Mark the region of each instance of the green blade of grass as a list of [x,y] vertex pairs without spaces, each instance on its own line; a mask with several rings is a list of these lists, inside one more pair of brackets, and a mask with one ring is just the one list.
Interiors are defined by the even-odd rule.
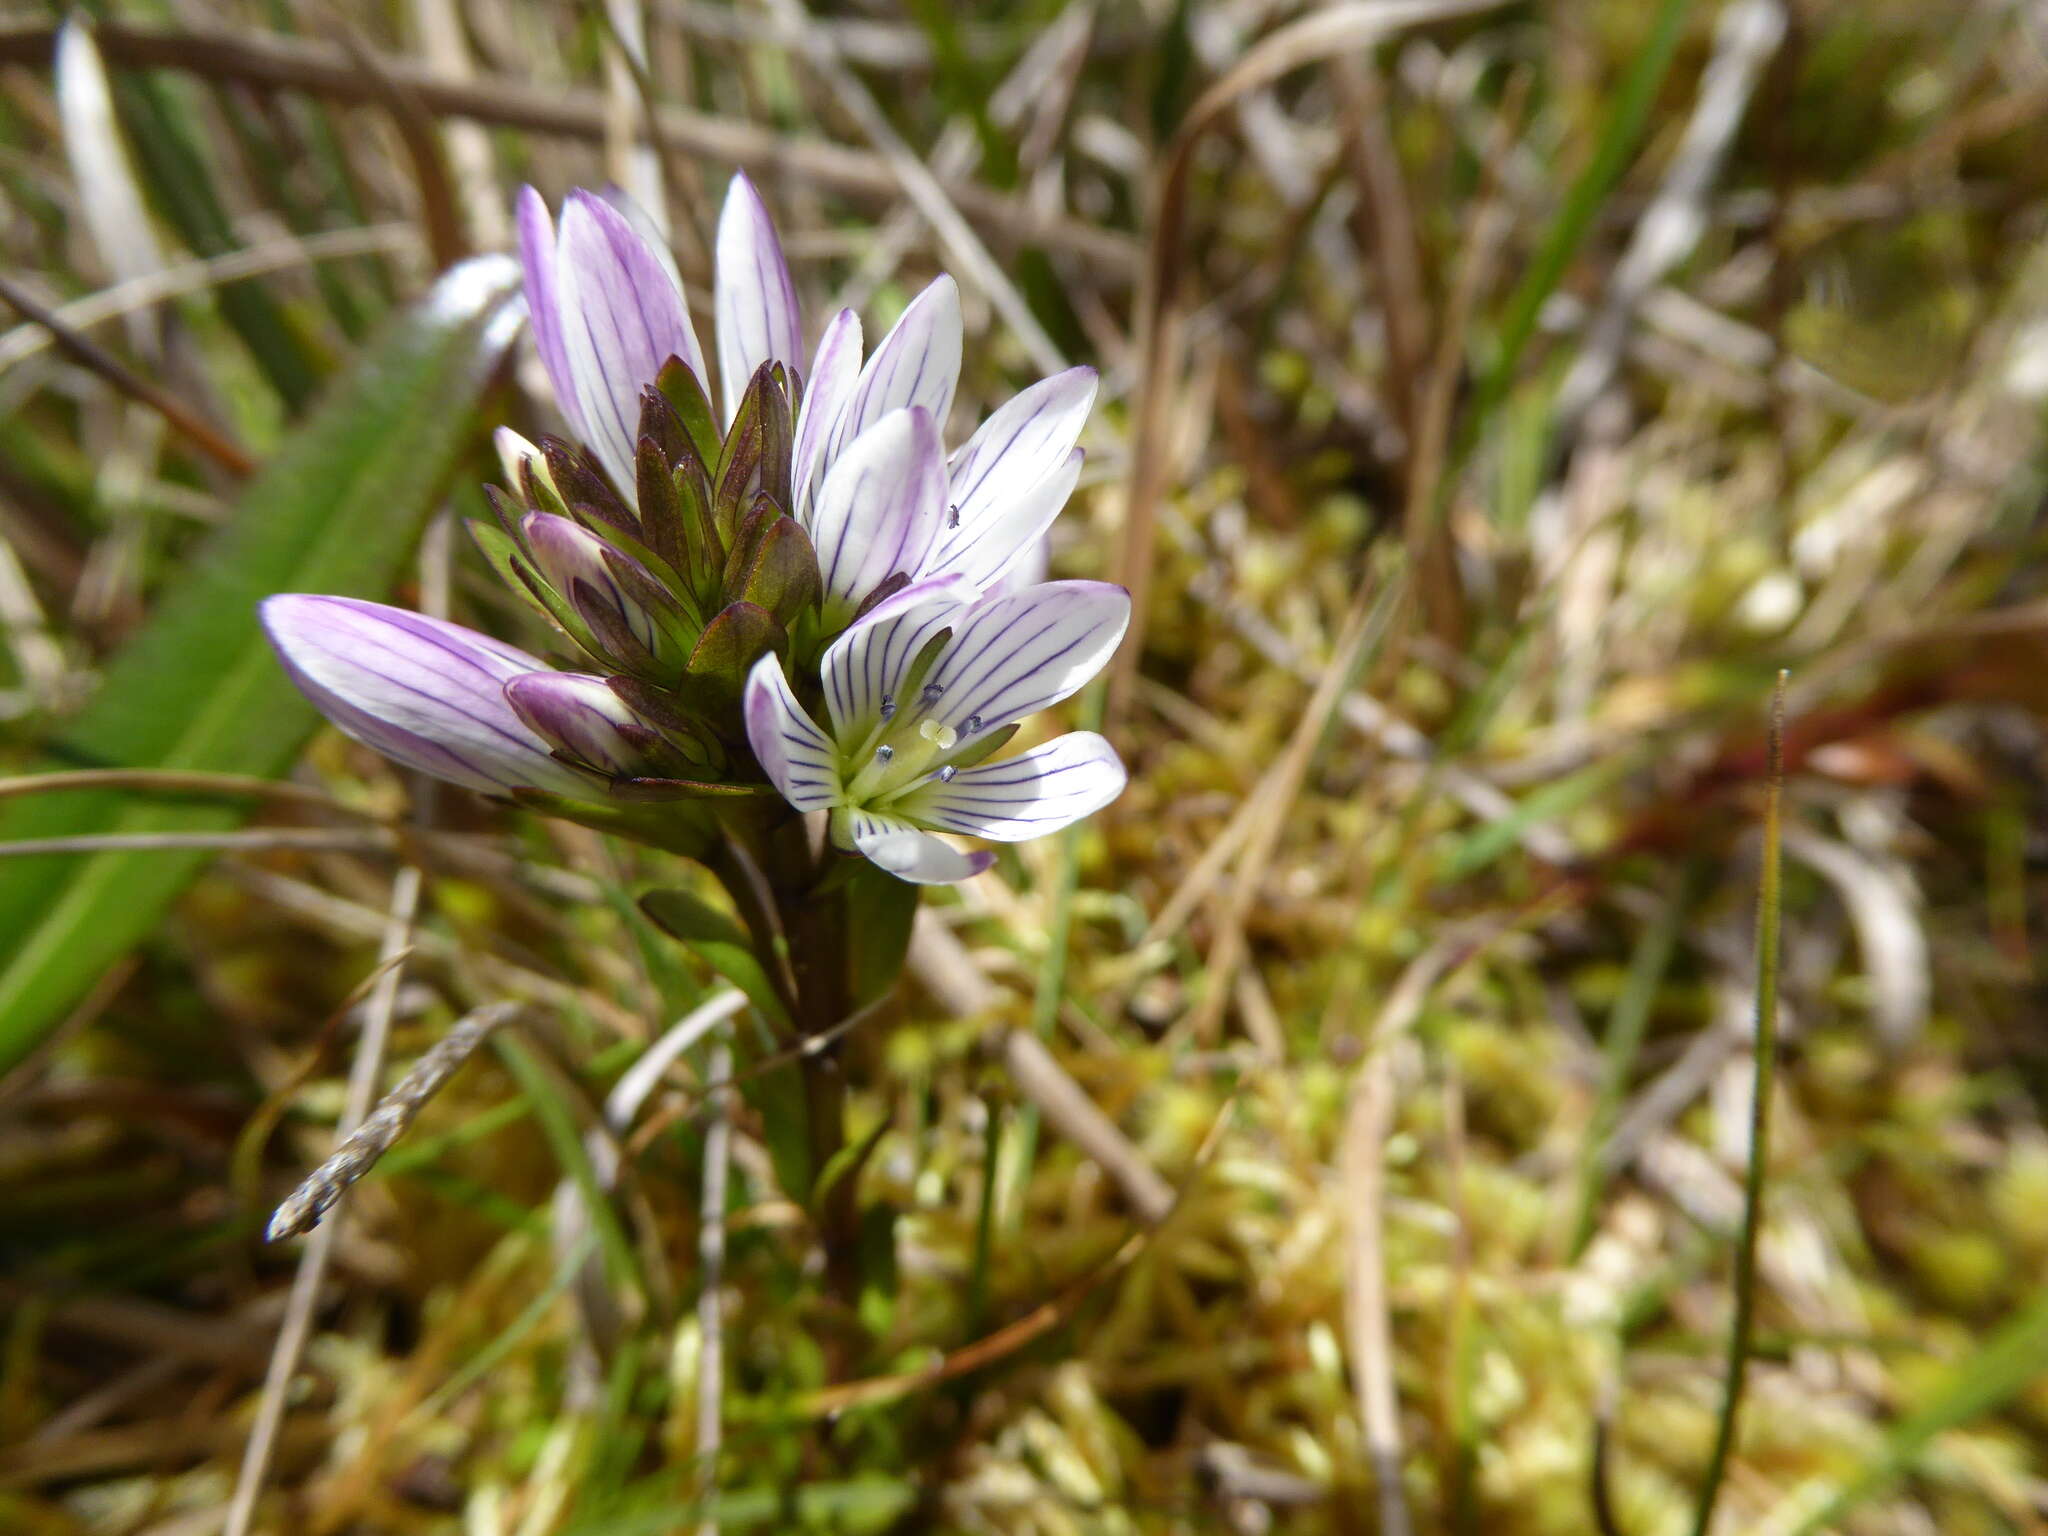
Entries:
[[1822,1505],[1791,1528],[1791,1536],[1814,1536],[1841,1529],[1850,1513],[1912,1472],[1929,1443],[1938,1435],[1994,1411],[2048,1374],[2048,1287],[2043,1287],[1972,1352],[1948,1371],[1925,1403],[1890,1427],[1882,1452]]
[[[247,490],[234,520],[109,667],[100,689],[53,749],[51,766],[151,767],[275,776],[292,763],[317,719],[278,666],[256,623],[256,603],[271,593],[296,590],[379,597],[396,579],[470,431],[472,410],[511,337],[516,271],[501,257],[458,267],[377,343],[302,430],[290,439]],[[209,856],[202,852],[161,851],[5,860],[0,870],[0,1072],[20,1060],[124,952],[145,936]],[[0,841],[79,834],[210,830],[236,825],[248,808],[196,800],[176,805],[105,791],[23,798],[0,813]]]
[[1788,674],[1779,672],[1772,706],[1756,944],[1756,1011],[1749,1155],[1745,1178],[1745,1194],[1734,1276],[1735,1309],[1730,1332],[1723,1403],[1696,1511],[1693,1536],[1707,1536],[1735,1438],[1753,1335],[1758,1251],[1767,1163],[1770,1101],[1775,1071],[1782,894],[1782,822],[1785,698]]
[[1641,1047],[1651,1012],[1698,882],[1699,871],[1690,865],[1681,874],[1679,886],[1654,924],[1643,934],[1632,957],[1627,979],[1610,1015],[1603,1042],[1602,1069],[1596,1108],[1586,1137],[1580,1167],[1578,1197],[1568,1255],[1573,1263],[1582,1256],[1594,1230],[1597,1205],[1606,1181],[1605,1152]]
[[1554,292],[1642,140],[1654,102],[1675,55],[1690,8],[1689,0],[1661,0],[1647,37],[1624,78],[1601,129],[1593,155],[1567,193],[1563,203],[1510,298],[1493,357],[1482,378],[1475,405],[1468,419],[1475,424],[1491,420],[1533,332],[1544,304]]

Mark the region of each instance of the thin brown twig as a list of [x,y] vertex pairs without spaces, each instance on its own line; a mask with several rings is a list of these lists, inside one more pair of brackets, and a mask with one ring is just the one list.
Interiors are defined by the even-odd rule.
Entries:
[[1501,0],[1353,0],[1316,11],[1262,39],[1194,102],[1167,145],[1152,197],[1153,214],[1139,293],[1138,374],[1134,395],[1131,457],[1127,480],[1124,539],[1118,570],[1132,596],[1133,622],[1114,664],[1105,718],[1120,720],[1142,654],[1158,507],[1170,478],[1168,431],[1173,400],[1178,397],[1184,324],[1182,297],[1189,243],[1185,230],[1197,146],[1239,95],[1269,84],[1297,67],[1344,50],[1364,48],[1408,26],[1493,8]]
[[[304,91],[337,102],[361,105],[378,102],[377,92],[341,51],[327,45],[266,34],[164,29],[109,24],[95,31],[102,54],[110,65],[178,69],[261,88]],[[815,140],[796,139],[765,126],[663,104],[650,128],[667,148],[747,168],[760,175],[797,179],[852,195],[893,201],[904,190],[895,171],[879,155]],[[582,89],[538,88],[508,77],[485,75],[458,81],[389,55],[381,57],[385,73],[437,114],[591,142],[604,141],[607,107],[601,94]],[[1128,283],[1136,273],[1137,253],[1129,239],[1064,214],[1042,212],[1027,200],[964,182],[946,185],[946,194],[980,230],[1000,230],[1011,240],[1053,247],[1091,262],[1090,276],[1099,282]],[[48,26],[0,27],[0,64],[44,65],[50,59],[58,29]]]
[[397,834],[389,830],[368,830],[282,827],[200,832],[153,832],[82,835],[0,841],[0,858],[63,855],[91,855],[105,852],[195,850],[256,852],[281,849],[359,851],[387,851],[397,846]]
[[904,195],[918,210],[968,278],[987,296],[1043,373],[1052,374],[1067,366],[1064,356],[1036,318],[1020,291],[998,264],[948,192],[896,130],[864,84],[840,60],[828,36],[815,28],[802,0],[769,0],[769,6],[782,24],[786,44],[801,55],[826,84],[900,182]]
[[179,400],[145,379],[101,346],[66,325],[53,311],[40,303],[13,278],[0,273],[0,297],[28,320],[44,328],[64,355],[102,379],[122,395],[146,405],[222,469],[239,478],[254,472],[256,461],[224,432]]
[[111,768],[68,770],[0,778],[0,800],[41,793],[103,789],[130,790],[146,793],[261,797],[303,804],[354,817],[382,820],[370,812],[349,805],[320,790],[295,783],[236,774],[160,769]]

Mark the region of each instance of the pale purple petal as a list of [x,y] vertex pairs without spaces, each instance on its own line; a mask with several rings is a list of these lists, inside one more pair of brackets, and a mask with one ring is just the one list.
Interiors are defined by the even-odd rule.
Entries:
[[525,785],[587,800],[594,797],[592,780],[550,757],[547,744],[520,719],[504,697],[507,682],[545,668],[535,657],[463,627],[386,605],[338,597],[292,594],[267,598],[259,609],[266,633],[293,681],[322,712],[347,734],[409,767],[490,794]]
[[1050,834],[1103,808],[1122,792],[1128,777],[1112,746],[1101,736],[1090,732],[1073,732],[1017,756],[964,769],[944,783],[936,777],[891,804],[891,810],[930,829],[1015,842]]
[[826,466],[827,450],[842,414],[849,405],[859,381],[862,353],[862,326],[852,309],[842,309],[826,327],[804,384],[803,397],[795,429],[792,464],[793,512],[801,519],[810,512],[818,483]]
[[772,654],[761,657],[750,673],[744,695],[744,712],[748,738],[758,762],[787,802],[801,812],[828,809],[839,803],[841,787],[839,760],[833,744],[807,714],[790,689],[779,660]]
[[[577,607],[576,584],[581,583],[651,652],[660,640],[656,623],[644,606],[625,592],[606,564],[607,544],[583,526],[557,514],[530,512],[521,521],[521,529],[537,569],[557,593]],[[613,559],[631,560],[613,553]]]
[[750,379],[764,362],[782,362],[793,374],[801,360],[801,320],[795,288],[765,204],[749,179],[742,172],[731,179],[716,237],[715,312],[721,391],[726,422],[733,420]]
[[555,229],[545,202],[532,186],[522,187],[516,202],[518,241],[529,315],[538,351],[553,388],[559,409],[580,437],[583,432],[583,420],[564,341]]
[[614,208],[590,193],[571,192],[562,214],[557,267],[563,346],[582,413],[582,435],[620,487],[632,487],[641,395],[671,356],[679,357],[702,381],[704,365],[682,295],[654,251]]
[[1115,584],[1072,580],[1047,583],[1017,592],[987,596],[949,620],[954,635],[922,688],[918,708],[966,739],[1018,719],[1065,699],[1090,681],[1108,661],[1127,628],[1130,612],[1129,593]]
[[829,646],[820,664],[825,700],[835,739],[856,750],[881,721],[884,701],[891,701],[902,671],[952,614],[963,611],[980,596],[978,589],[962,577],[947,575],[914,583],[880,603]]
[[643,205],[615,183],[607,183],[599,193],[606,205],[616,211],[627,223],[660,264],[679,293],[686,292],[666,234]]
[[844,820],[844,834],[865,857],[889,873],[914,884],[949,884],[965,880],[987,869],[995,858],[988,851],[962,852],[894,816],[847,809],[834,818]]
[[866,595],[893,573],[918,574],[935,539],[944,532],[946,481],[941,443],[932,416],[914,406],[885,417],[853,443],[834,461],[819,491],[807,528],[817,553],[824,590],[823,616],[828,625],[845,622]]
[[507,701],[521,720],[548,742],[580,761],[613,774],[632,774],[642,753],[620,729],[639,725],[636,717],[600,676],[540,670],[513,678],[503,686]]
[[958,572],[983,589],[996,585],[1029,550],[1039,552],[1038,576],[1042,577],[1044,537],[1071,495],[1082,466],[1083,452],[1073,449],[1064,464],[1034,484],[998,502],[987,502],[971,527],[963,510],[955,527],[950,509],[947,529],[928,554],[924,567],[927,573]]
[[959,509],[961,530],[970,533],[1004,504],[1065,466],[1076,445],[1097,393],[1097,376],[1092,368],[1075,367],[1037,382],[998,408],[952,457],[949,465],[952,503]]
[[834,428],[827,459],[835,457],[884,416],[899,409],[921,405],[942,431],[953,401],[962,360],[963,330],[958,288],[950,276],[940,276],[915,299],[868,359],[849,407]]

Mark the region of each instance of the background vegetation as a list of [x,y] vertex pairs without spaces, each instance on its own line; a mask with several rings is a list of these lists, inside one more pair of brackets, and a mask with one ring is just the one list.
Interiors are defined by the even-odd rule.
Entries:
[[[1066,1],[819,8],[677,0],[131,0],[0,18],[0,746],[0,1527],[30,1533],[843,1531],[1684,1533],[1731,1532],[2004,1533],[2048,1529],[2048,1061],[2034,925],[2048,847],[2048,553],[2040,520],[2048,337],[2048,14],[2029,0]],[[698,299],[718,193],[741,165],[775,207],[812,316],[855,302],[876,327],[941,266],[964,284],[974,409],[1066,359],[1103,370],[1083,489],[1059,530],[1054,569],[1130,583],[1143,617],[1097,710],[1134,769],[1124,800],[1070,836],[1022,847],[928,916],[898,1003],[843,1042],[874,1151],[857,1174],[873,1247],[859,1316],[824,1301],[802,1215],[779,1195],[747,1093],[722,1093],[722,1025],[652,1081],[621,1074],[715,983],[633,915],[661,857],[413,784],[314,722],[258,647],[249,606],[272,589],[390,593],[541,644],[450,526],[479,507],[489,425],[550,420],[494,264],[435,274],[506,243],[510,191],[617,180],[663,209]],[[331,1148],[336,1124],[479,1004],[526,1005],[439,1093],[312,1248],[259,1243],[267,1213]],[[1788,668],[1777,1052],[1753,1049],[1766,723],[1776,670]],[[1737,1297],[1750,1320],[1740,1416],[1726,1387]]]

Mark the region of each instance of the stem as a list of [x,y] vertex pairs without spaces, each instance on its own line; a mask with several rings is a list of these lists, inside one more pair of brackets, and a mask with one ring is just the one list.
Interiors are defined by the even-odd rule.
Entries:
[[1782,890],[1783,744],[1787,672],[1779,671],[1772,705],[1756,943],[1757,983],[1750,1138],[1744,1204],[1734,1276],[1734,1316],[1730,1333],[1723,1404],[1693,1526],[1694,1536],[1708,1536],[1736,1434],[1753,1334],[1758,1246],[1765,1189],[1770,1099],[1776,1055]]
[[[821,873],[803,820],[791,818],[765,842],[763,866],[775,900],[796,994],[794,1016],[801,1041],[826,1034],[853,1013],[850,925],[844,886],[821,892]],[[856,1171],[833,1168],[845,1148],[846,1081],[837,1043],[801,1057],[812,1189],[792,1192],[809,1208],[823,1248],[828,1290],[852,1314],[856,1314],[863,1281]]]

